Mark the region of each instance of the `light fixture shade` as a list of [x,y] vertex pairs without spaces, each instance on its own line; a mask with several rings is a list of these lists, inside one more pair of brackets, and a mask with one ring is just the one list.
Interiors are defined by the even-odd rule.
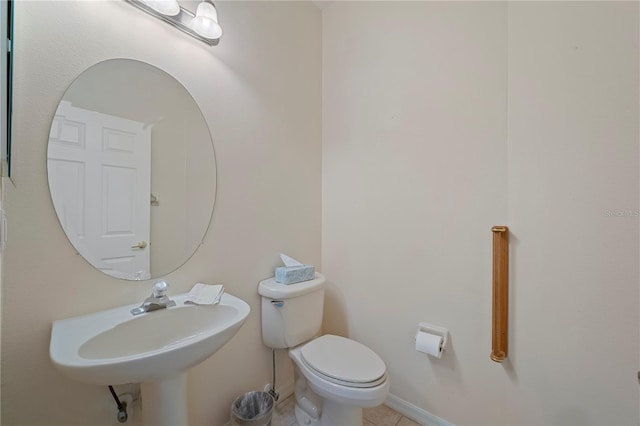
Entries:
[[216,39],[220,38],[222,34],[222,30],[218,22],[217,12],[213,4],[205,0],[204,0],[197,6],[196,16],[193,18],[192,23],[193,28],[200,36],[210,39]]
[[180,11],[180,7],[177,0],[142,0],[145,4],[157,12],[163,15],[169,16],[173,16],[178,15]]

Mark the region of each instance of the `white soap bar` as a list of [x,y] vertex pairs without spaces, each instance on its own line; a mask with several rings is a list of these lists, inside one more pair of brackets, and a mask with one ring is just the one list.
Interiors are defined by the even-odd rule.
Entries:
[[196,283],[187,296],[185,303],[190,303],[204,305],[214,305],[219,303],[224,291],[224,285],[211,285],[200,283]]

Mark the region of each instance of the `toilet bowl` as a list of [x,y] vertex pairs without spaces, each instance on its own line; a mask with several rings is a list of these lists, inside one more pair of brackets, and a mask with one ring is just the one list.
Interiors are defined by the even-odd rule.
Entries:
[[270,348],[288,348],[290,357],[293,361],[295,373],[296,420],[302,426],[362,426],[362,408],[381,405],[389,392],[389,382],[384,361],[372,350],[363,344],[347,338],[330,334],[320,335],[323,307],[325,277],[316,272],[316,278],[310,281],[289,285],[280,284],[271,279],[260,282],[259,293],[262,297],[262,321],[263,341]]
[[[296,383],[296,402],[303,401],[299,410],[295,410],[299,425],[362,425],[362,408],[380,405],[385,399],[389,390],[389,383],[384,362],[370,349],[363,345],[350,339],[332,335],[324,335],[305,344],[290,350],[289,354],[294,363],[298,381],[303,380],[307,383]],[[320,408],[309,402],[313,400],[309,395],[309,390],[322,399]]]

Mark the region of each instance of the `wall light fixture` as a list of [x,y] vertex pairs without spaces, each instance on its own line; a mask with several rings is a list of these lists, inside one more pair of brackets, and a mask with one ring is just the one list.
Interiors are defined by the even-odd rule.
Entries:
[[218,22],[217,12],[214,4],[209,0],[204,0],[198,4],[197,10],[195,15],[191,12],[180,6],[177,0],[126,0],[127,2],[177,28],[199,40],[213,46],[217,45],[222,34],[222,30]]

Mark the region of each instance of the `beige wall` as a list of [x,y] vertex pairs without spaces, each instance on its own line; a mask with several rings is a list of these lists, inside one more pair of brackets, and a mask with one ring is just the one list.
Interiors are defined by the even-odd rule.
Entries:
[[[574,3],[336,2],[323,11],[323,271],[330,280],[325,330],[349,335],[371,346],[389,365],[393,394],[454,424],[636,424],[640,421],[638,407],[638,193],[638,3],[603,2]],[[498,365],[489,360],[491,337],[491,225],[511,226],[510,354],[507,362]],[[420,320],[450,328],[451,346],[441,360],[414,351],[413,336]]]
[[[16,3],[15,22],[14,127],[12,181],[4,180],[4,201],[12,237],[5,253],[2,335],[2,421],[8,425],[117,425],[112,400],[106,388],[84,385],[66,379],[52,367],[48,355],[51,321],[142,300],[148,295],[151,281],[136,283],[115,280],[94,270],[75,252],[59,226],[48,192],[46,172],[46,146],[50,123],[58,103],[68,85],[86,68],[107,58],[124,57],[148,62],[170,73],[188,89],[201,108],[212,133],[217,163],[218,191],[212,224],[203,244],[186,265],[165,277],[175,293],[186,291],[196,282],[224,283],[229,292],[249,302],[253,311],[239,333],[220,351],[192,371],[189,377],[189,409],[193,425],[222,425],[228,420],[231,401],[242,392],[261,388],[270,381],[271,353],[261,344],[258,281],[272,275],[281,251],[311,263],[320,264],[321,52],[320,11],[308,2],[216,2],[225,34],[220,46],[211,48],[121,2],[22,2]],[[290,364],[284,352],[279,355],[280,384],[291,380]]]
[[[375,349],[388,363],[394,395],[456,424],[638,424],[638,217],[632,214],[638,209],[638,5],[634,3],[538,3],[336,2],[323,11],[321,48],[320,12],[309,2],[216,2],[226,34],[218,48],[208,47],[121,2],[17,2],[16,19],[13,179],[4,181],[3,198],[11,235],[3,263],[2,356],[2,421],[8,425],[116,425],[115,414],[107,389],[71,382],[54,370],[47,356],[51,321],[144,299],[151,283],[122,282],[102,275],[77,256],[59,226],[48,193],[46,178],[46,142],[51,118],[66,87],[84,69],[106,58],[127,57],[145,61],[172,74],[193,94],[211,128],[217,159],[218,192],[212,225],[202,246],[184,267],[166,277],[175,292],[186,291],[197,281],[225,283],[228,291],[250,302],[253,314],[231,343],[190,373],[189,398],[192,424],[224,424],[232,398],[245,391],[260,388],[270,380],[270,352],[261,344],[257,280],[270,276],[281,251],[319,266],[322,180],[322,270],[330,279],[324,330],[352,336]],[[512,230],[510,358],[501,366],[490,361],[490,226],[508,224]],[[440,361],[413,351],[413,335],[420,320],[450,328],[452,346]],[[280,350],[278,383],[291,381],[290,363]]]

